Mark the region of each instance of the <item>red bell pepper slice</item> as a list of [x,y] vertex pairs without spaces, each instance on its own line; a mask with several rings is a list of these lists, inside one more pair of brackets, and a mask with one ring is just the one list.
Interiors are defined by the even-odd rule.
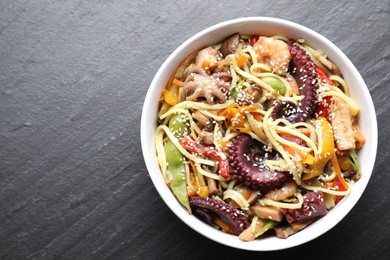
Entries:
[[324,96],[320,102],[319,101],[319,106],[317,110],[317,115],[320,116],[325,117],[323,118],[328,118],[330,107],[332,99],[331,96]]
[[316,67],[316,71],[318,76],[321,81],[326,83],[332,86],[336,86],[335,85],[333,82],[322,69],[317,66],[314,67]]
[[[327,118],[329,114],[329,110],[331,102],[332,101],[331,96],[326,96],[324,97],[323,98],[321,102],[320,100],[319,106],[317,112],[318,115]],[[316,67],[316,71],[319,78],[319,80],[332,86],[336,86],[335,85],[333,82],[322,69],[317,66]]]
[[[338,187],[337,190],[338,191],[344,191],[346,190],[341,182],[338,178],[335,178],[334,182],[336,187]],[[344,196],[338,195],[336,195],[335,198],[335,204],[336,204],[344,198]]]
[[203,154],[203,155],[212,159],[216,161],[218,161],[218,166],[220,175],[225,179],[229,179],[229,163],[227,157],[226,159],[222,159],[218,153],[218,152],[214,147],[205,145],[199,144],[186,138],[182,138],[180,142],[183,148],[192,153]]
[[255,46],[253,45],[258,41],[259,37],[259,35],[257,35],[253,36],[249,41],[249,43],[251,46]]

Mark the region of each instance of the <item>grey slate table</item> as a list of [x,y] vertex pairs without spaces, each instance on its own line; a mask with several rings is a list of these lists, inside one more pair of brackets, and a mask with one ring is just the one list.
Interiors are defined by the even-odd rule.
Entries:
[[[370,1],[266,1],[33,1],[1,0],[0,8],[0,259],[222,259],[238,258],[275,259],[315,256],[320,259],[390,259],[390,198],[389,150],[390,128],[390,73],[390,4],[389,0]],[[249,252],[228,248],[201,236],[178,220],[159,197],[149,177],[141,154],[139,125],[144,96],[156,71],[171,52],[190,36],[209,26],[222,21],[243,16],[269,16],[287,19],[305,25],[326,36],[344,51],[360,71],[368,86],[375,104],[379,126],[379,144],[376,165],[367,189],[355,208],[333,229],[317,239],[301,246],[277,252]]]

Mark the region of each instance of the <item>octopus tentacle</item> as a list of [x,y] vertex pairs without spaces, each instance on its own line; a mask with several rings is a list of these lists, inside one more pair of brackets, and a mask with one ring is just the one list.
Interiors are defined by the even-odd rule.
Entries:
[[[303,122],[310,118],[314,113],[316,109],[317,105],[317,91],[319,87],[318,81],[317,74],[314,64],[309,55],[302,49],[291,41],[287,42],[291,55],[289,70],[292,75],[296,81],[299,87],[300,96],[301,95],[305,96],[298,104],[295,112],[289,115],[285,115],[281,116],[276,113],[275,116],[284,117],[292,123]],[[273,118],[276,119],[274,115],[273,113]],[[282,101],[278,101],[277,104],[281,102]]]
[[190,207],[194,210],[194,214],[199,214],[199,209],[201,210],[200,216],[202,219],[207,221],[207,216],[205,220],[203,213],[209,214],[214,213],[218,215],[225,224],[229,225],[238,235],[244,230],[249,227],[250,224],[247,218],[243,214],[240,210],[229,204],[223,201],[214,199],[209,197],[200,197],[199,196],[190,198]]
[[281,118],[289,117],[290,116],[294,113],[295,113],[297,108],[296,104],[290,101],[283,101],[277,100],[275,103],[274,108],[273,106],[272,116],[274,119]]
[[209,75],[203,68],[199,67],[193,67],[189,72],[184,82],[183,87],[180,88],[179,93],[180,101],[188,100],[189,101],[197,100],[199,98],[205,98],[207,103],[211,104],[219,101],[222,103],[226,102],[229,94],[230,88],[230,84],[219,77],[231,77],[230,73],[226,72],[222,73],[214,73],[213,75]]
[[300,209],[281,209],[286,218],[289,223],[298,222],[304,222],[312,218],[322,216],[327,213],[326,206],[324,200],[324,194],[320,191],[315,192],[309,192],[303,196],[303,203]]
[[259,190],[262,195],[273,189],[281,187],[285,182],[291,178],[290,174],[286,172],[270,171],[264,164],[265,160],[270,159],[276,159],[278,156],[276,152],[267,152],[263,144],[253,139],[248,134],[241,134],[232,140],[232,144],[229,151],[229,160],[234,177],[253,190]]

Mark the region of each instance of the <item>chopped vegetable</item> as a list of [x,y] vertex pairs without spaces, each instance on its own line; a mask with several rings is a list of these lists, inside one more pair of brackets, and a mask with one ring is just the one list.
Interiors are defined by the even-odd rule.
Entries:
[[173,94],[169,91],[165,89],[164,88],[163,93],[164,99],[167,104],[173,106],[177,104],[178,104],[179,101],[178,96]]
[[[179,151],[170,139],[166,143],[165,149],[167,164],[167,171],[172,175],[172,179],[169,185],[173,193],[183,206],[190,210],[190,208],[187,191],[186,184],[186,171],[184,163],[185,159],[181,152]],[[169,122],[169,126],[171,130],[174,134],[177,139],[186,132],[187,128],[186,123],[187,121],[185,116],[181,115],[173,115]]]
[[355,125],[352,125],[353,133],[354,133],[354,137],[357,143],[357,147],[359,148],[363,147],[364,143],[365,145],[366,140],[362,133],[359,131]]
[[330,96],[326,96],[322,98],[322,99],[319,103],[319,108],[318,106],[317,112],[318,116],[321,116],[325,118],[328,118],[329,114],[330,106],[332,102],[332,97]]
[[286,92],[286,88],[284,84],[278,79],[274,77],[263,77],[262,80],[263,81],[281,94],[284,95]]
[[237,95],[241,90],[245,89],[244,86],[244,81],[242,80],[237,83],[239,84],[236,84],[236,85],[232,87],[231,92],[231,98],[234,98],[235,99]]
[[274,228],[275,227],[279,224],[279,222],[271,220],[267,220],[263,227],[260,229],[256,235],[256,237],[258,237],[262,235],[267,231]]
[[258,41],[260,36],[259,35],[255,35],[257,36],[254,36],[250,39],[249,44],[252,46]]
[[213,218],[213,222],[219,226],[220,228],[221,226],[222,231],[226,233],[233,234],[235,234],[236,233],[232,227],[231,227],[227,224],[222,221],[221,218],[216,216],[216,217]]
[[332,86],[336,86],[335,85],[333,82],[323,70],[317,66],[314,67],[316,67],[316,71],[318,76],[321,82],[322,81],[324,83],[328,84]]
[[333,151],[331,158],[331,162],[334,170],[338,179],[342,185],[346,190],[349,189],[349,185],[348,184],[345,180],[340,169],[337,158],[337,156]]
[[238,57],[237,62],[237,66],[239,67],[243,66],[246,61],[248,61],[248,57],[244,54],[245,55],[240,55],[242,56]]
[[349,153],[356,169],[358,172],[358,174],[361,174],[361,168],[359,160],[357,154],[355,150],[351,150]]
[[202,154],[205,156],[217,161],[218,162],[219,172],[222,177],[226,179],[230,178],[229,177],[229,162],[227,158],[222,158],[218,152],[214,147],[202,145],[190,140],[187,138],[182,138],[181,140],[181,144],[183,148],[190,152],[195,153]]
[[184,82],[177,79],[173,79],[172,83],[178,87],[182,87],[184,84]]
[[197,171],[196,168],[192,162],[190,162],[193,173],[193,174],[190,175],[190,180],[192,185],[194,186],[195,190],[194,192],[200,196],[202,197],[206,197],[209,196],[209,191],[208,186],[204,185],[201,181],[200,179]]
[[334,152],[334,144],[333,133],[331,125],[324,117],[317,117],[317,131],[321,138],[318,138],[323,141],[318,143],[319,148],[319,152],[320,154],[314,162],[312,169],[310,173],[304,175],[302,179],[305,180],[321,175],[327,162],[328,162]]

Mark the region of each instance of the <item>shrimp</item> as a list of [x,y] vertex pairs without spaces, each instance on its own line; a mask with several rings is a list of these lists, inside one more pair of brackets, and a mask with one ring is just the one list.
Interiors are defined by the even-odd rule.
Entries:
[[267,64],[274,72],[280,75],[284,75],[287,72],[291,56],[288,46],[284,41],[278,39],[267,37],[262,36],[253,46],[254,50],[258,56],[259,62]]

